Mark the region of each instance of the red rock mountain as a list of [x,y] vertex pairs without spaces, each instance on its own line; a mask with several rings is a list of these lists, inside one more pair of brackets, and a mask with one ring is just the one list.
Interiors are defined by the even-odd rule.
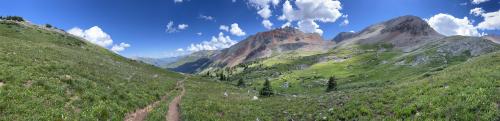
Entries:
[[311,33],[305,33],[299,30],[290,27],[286,27],[265,32],[260,32],[254,35],[253,35],[231,47],[223,50],[220,54],[216,55],[214,59],[214,64],[221,66],[231,67],[241,63],[251,61],[259,58],[263,58],[286,52],[297,51],[326,51],[334,43],[332,42],[324,41],[319,34]]

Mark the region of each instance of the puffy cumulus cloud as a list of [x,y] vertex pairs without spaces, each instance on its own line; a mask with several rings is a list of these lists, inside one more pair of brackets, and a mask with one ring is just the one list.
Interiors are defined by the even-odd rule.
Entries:
[[224,25],[220,25],[219,29],[223,31],[229,32],[227,31],[229,31],[229,26]]
[[232,25],[231,23],[231,27],[230,30],[231,34],[235,35],[236,36],[245,36],[246,34],[239,26],[237,23],[233,23]]
[[488,0],[471,0],[471,3],[474,4],[478,4],[490,1]]
[[483,34],[480,34],[476,28],[472,24],[470,20],[466,17],[465,17],[461,19],[448,14],[439,13],[439,14],[433,16],[429,19],[426,19],[426,20],[430,26],[440,33],[447,36],[454,35],[475,36],[480,36]]
[[[322,32],[322,31],[316,21],[323,22],[334,22],[343,15],[340,11],[342,9],[340,1],[326,0],[296,0],[295,3],[298,9],[296,10],[292,7],[291,3],[287,0],[283,4],[283,15],[279,16],[279,20],[298,21],[298,25],[300,30],[310,33],[317,32]],[[321,34],[323,33],[318,33]]]
[[130,47],[130,44],[124,43],[122,41],[122,43],[113,45],[113,44],[113,40],[112,40],[110,35],[109,35],[100,28],[98,26],[94,26],[86,30],[83,30],[77,27],[74,27],[66,31],[68,32],[68,33],[82,38],[87,41],[105,48],[107,48],[112,45],[114,46],[111,47],[110,50],[116,53],[123,51],[127,48]]
[[262,22],[263,26],[268,29],[270,29],[272,26],[273,25],[271,21],[269,21],[269,19],[272,15],[272,13],[271,6],[275,6],[279,4],[280,0],[249,0],[250,5],[254,6],[258,11],[256,12],[264,19]]
[[175,51],[182,52],[185,50],[183,48],[179,48]]
[[123,42],[122,43],[115,45],[113,45],[112,49],[111,47],[111,51],[112,51],[116,53],[120,52],[124,50],[126,50],[124,49],[130,47],[130,44],[124,43]]
[[197,32],[199,33],[195,33],[199,36],[203,35],[203,33],[201,32]]
[[263,20],[262,23],[266,29],[272,29],[273,23],[268,20]]
[[103,47],[107,47],[113,44],[113,41],[110,36],[97,26],[94,26],[86,30],[83,30],[77,27],[75,27],[67,31],[68,33],[82,38],[90,42]]
[[473,16],[478,16],[482,15],[485,11],[481,8],[477,7],[479,8],[475,8],[470,10],[470,14],[475,15]]
[[196,44],[192,44],[186,49],[189,51],[193,52],[205,50],[217,50],[227,48],[237,43],[236,41],[232,40],[229,36],[225,36],[221,31],[218,36],[212,36],[212,39],[209,41],[203,41],[202,43]]
[[185,24],[179,24],[178,27],[179,30],[183,30],[189,27],[189,25]]
[[478,29],[487,30],[500,30],[500,10],[499,10],[495,12],[491,12],[482,14],[481,15],[484,19],[484,21],[479,23],[477,26]]
[[321,35],[323,34],[323,32],[320,28],[319,30],[319,25],[317,25],[314,21],[310,19],[305,19],[307,20],[302,20],[298,22],[298,28],[303,31],[306,32],[313,33],[317,33]]

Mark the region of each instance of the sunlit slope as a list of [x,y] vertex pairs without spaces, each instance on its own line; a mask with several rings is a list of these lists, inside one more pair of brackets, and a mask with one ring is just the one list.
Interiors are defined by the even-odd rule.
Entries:
[[174,89],[176,81],[182,79],[182,75],[168,71],[122,57],[108,50],[81,40],[63,32],[58,32],[54,29],[49,29],[23,23],[0,21],[0,82],[4,84],[0,88],[0,120],[72,120],[76,119],[83,120],[122,120],[126,113],[130,112],[137,108],[142,107],[153,101],[157,100],[169,90]]

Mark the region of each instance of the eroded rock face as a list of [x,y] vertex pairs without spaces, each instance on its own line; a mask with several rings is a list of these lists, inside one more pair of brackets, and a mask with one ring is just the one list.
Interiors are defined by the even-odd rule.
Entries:
[[356,36],[356,33],[352,32],[342,32],[338,34],[333,38],[332,42],[333,41],[337,43],[342,41],[345,40],[352,38]]
[[456,57],[461,57],[465,59],[482,55],[488,53],[494,52],[500,50],[500,45],[494,43],[489,40],[484,39],[477,37],[455,36],[447,37],[432,43],[430,43],[419,49],[415,52],[411,59],[407,58],[408,65],[417,66],[417,65],[426,64],[433,62],[441,63],[446,64],[450,61],[454,61],[453,58]]
[[214,62],[221,65],[230,67],[245,62],[251,61],[256,59],[268,57],[273,56],[273,54],[278,54],[293,51],[326,51],[334,42],[330,42],[324,41],[320,35],[315,33],[305,33],[297,29],[288,27],[265,32],[261,32],[251,36],[235,45],[229,48],[225,49],[219,54],[214,58]]
[[428,25],[425,21],[418,17],[414,16],[403,16],[370,26],[357,33],[353,33],[355,35],[349,34],[349,38],[341,41],[338,46],[346,45],[363,44],[388,43],[394,45],[394,47],[401,49],[404,51],[411,51],[420,47],[430,42],[436,41],[445,37],[437,32]]

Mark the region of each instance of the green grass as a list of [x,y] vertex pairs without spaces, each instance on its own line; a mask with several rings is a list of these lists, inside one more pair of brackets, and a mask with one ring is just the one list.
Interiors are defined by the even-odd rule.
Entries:
[[122,120],[125,114],[159,99],[166,92],[175,87],[175,82],[183,77],[182,75],[164,70],[122,57],[108,50],[78,39],[69,35],[43,29],[30,25],[21,24],[12,22],[0,21],[0,79],[6,84],[0,88],[0,120],[71,120],[75,119],[84,120]]
[[[411,58],[411,56],[396,50],[381,52],[372,51],[374,46],[362,46],[352,49],[338,48],[326,54],[314,55],[282,63],[263,66],[266,60],[254,62],[249,68],[231,76],[229,81],[213,81],[201,79],[192,79],[189,83],[188,92],[183,104],[183,118],[191,120],[254,120],[258,118],[262,120],[361,120],[499,120],[500,115],[499,111],[500,83],[500,52],[485,55],[478,57],[463,56],[447,57],[448,64],[444,65],[438,60],[430,60],[435,62],[413,66],[409,65],[398,65],[402,58]],[[273,88],[278,95],[268,98],[262,98],[256,101],[250,99],[259,92],[246,93],[249,90],[260,89],[265,78],[271,78]],[[337,62],[330,61],[315,63],[315,59],[331,55],[341,56],[352,55],[347,61]],[[338,90],[329,93],[325,93],[327,77],[338,76]],[[244,78],[249,87],[245,88],[239,88],[234,85],[239,78]],[[287,69],[281,67],[292,67],[298,64],[312,64],[308,69]],[[290,88],[279,87],[286,81],[290,82]],[[223,97],[224,90],[230,92],[230,97]],[[281,74],[275,75],[276,71]]]

